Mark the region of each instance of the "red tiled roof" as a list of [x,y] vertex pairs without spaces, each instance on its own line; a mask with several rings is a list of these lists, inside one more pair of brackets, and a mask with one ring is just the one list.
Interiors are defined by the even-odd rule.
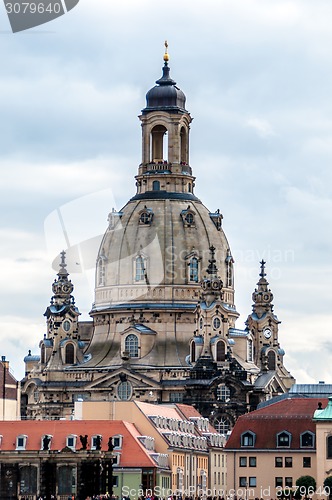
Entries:
[[16,449],[16,437],[20,435],[27,435],[26,451],[37,451],[41,449],[42,437],[45,435],[52,435],[51,450],[62,450],[66,445],[66,438],[70,435],[77,435],[76,451],[81,448],[80,435],[88,435],[88,450],[90,449],[91,441],[91,437],[98,434],[102,436],[102,450],[107,451],[108,447],[108,440],[110,436],[119,435],[123,436],[121,455],[120,465],[126,467],[146,467],[157,466],[147,451],[137,438],[140,434],[134,424],[120,421],[68,420],[42,420],[40,421],[33,420],[29,421],[4,421],[0,423],[0,434],[2,436],[1,451],[11,451]]
[[300,449],[300,436],[303,432],[308,431],[315,433],[315,425],[312,419],[314,412],[318,406],[318,402],[322,402],[324,407],[327,401],[325,398],[290,398],[272,404],[239,417],[226,444],[226,449],[234,449],[241,448],[241,435],[247,431],[251,431],[256,434],[254,449],[276,449],[276,435],[284,430],[290,432],[292,436],[290,449]]

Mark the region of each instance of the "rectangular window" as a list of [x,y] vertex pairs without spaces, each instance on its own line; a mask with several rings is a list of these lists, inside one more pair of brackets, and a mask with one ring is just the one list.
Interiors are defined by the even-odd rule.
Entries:
[[256,467],[256,457],[249,457],[249,467]]
[[292,457],[285,457],[285,467],[292,467]]
[[239,459],[239,466],[242,467],[246,467],[247,465],[247,457],[240,456]]
[[288,487],[292,487],[293,483],[293,478],[291,477],[285,477],[285,486]]
[[247,478],[245,477],[239,477],[239,486],[242,487],[247,487]]
[[281,477],[275,477],[275,487],[282,487],[283,485],[283,478]]
[[256,481],[256,477],[249,477],[249,487],[256,487],[257,482]]
[[281,457],[275,457],[275,467],[279,467],[277,468],[283,467],[283,458]]
[[68,437],[67,440],[67,446],[69,447],[73,447],[74,445],[74,438],[72,437]]
[[310,468],[311,466],[311,457],[303,457],[303,468]]
[[113,486],[118,487],[119,482],[118,480],[118,476],[114,476],[113,474]]

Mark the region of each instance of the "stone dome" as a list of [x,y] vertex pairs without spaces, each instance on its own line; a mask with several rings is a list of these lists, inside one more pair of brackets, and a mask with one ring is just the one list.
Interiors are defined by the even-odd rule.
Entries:
[[200,282],[205,275],[209,262],[210,253],[209,248],[213,245],[216,249],[216,263],[219,275],[223,281],[225,306],[235,311],[233,280],[229,257],[230,253],[228,241],[220,225],[222,215],[218,212],[212,214],[192,193],[171,193],[159,191],[155,193],[153,191],[144,193],[144,197],[137,195],[130,200],[120,212],[110,214],[110,226],[105,234],[99,252],[96,279],[95,301],[92,312],[126,309],[136,309],[140,307],[152,309],[168,308],[172,303],[185,308],[194,309],[199,299]]

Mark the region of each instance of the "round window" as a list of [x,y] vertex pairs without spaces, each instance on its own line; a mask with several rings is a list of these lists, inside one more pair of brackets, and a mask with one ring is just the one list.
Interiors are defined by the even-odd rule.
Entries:
[[148,224],[150,220],[150,216],[149,213],[145,212],[143,212],[140,217],[140,219],[141,223],[146,224]]
[[62,325],[65,332],[69,332],[71,328],[71,324],[70,321],[66,320],[65,320]]
[[194,222],[194,217],[192,213],[188,213],[185,218],[186,222],[189,224],[193,224]]
[[221,322],[219,318],[217,317],[215,317],[213,321],[213,325],[214,329],[219,329],[221,325]]

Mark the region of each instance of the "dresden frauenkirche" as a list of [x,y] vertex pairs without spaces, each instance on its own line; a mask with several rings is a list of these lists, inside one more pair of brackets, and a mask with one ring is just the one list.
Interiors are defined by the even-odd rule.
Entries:
[[102,239],[96,261],[95,297],[90,314],[91,321],[79,321],[80,314],[73,295],[74,286],[69,278],[65,251],[61,252],[59,270],[52,287],[53,296],[46,310],[46,332],[39,345],[40,354],[25,356],[26,375],[22,382],[23,415],[30,419],[48,419],[71,418],[75,401],[102,401],[135,400],[158,403],[181,402],[194,405],[202,415],[209,418],[219,432],[226,433],[233,425],[238,416],[256,408],[260,402],[288,391],[295,381],[284,365],[284,352],[278,341],[279,320],[273,310],[273,296],[266,278],[265,262],[257,263],[258,283],[252,295],[253,306],[244,330],[235,327],[238,315],[234,301],[234,260],[222,226],[223,217],[220,209],[211,213],[195,195],[195,180],[189,159],[189,135],[192,118],[186,108],[186,97],[170,76],[169,59],[166,46],[162,76],[146,94],[146,106],[139,117],[142,129],[142,159],[135,177],[136,193],[120,211],[110,212],[108,227]]

